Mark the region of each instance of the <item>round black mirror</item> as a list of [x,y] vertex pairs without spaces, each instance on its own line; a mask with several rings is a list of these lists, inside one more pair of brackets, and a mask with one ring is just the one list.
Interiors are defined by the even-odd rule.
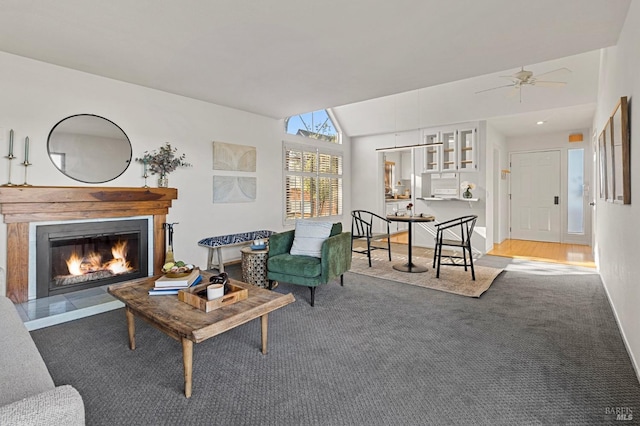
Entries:
[[86,114],[80,114],[65,118],[56,124],[49,133],[47,147],[49,156],[54,165],[65,175],[80,182],[91,183],[102,183],[110,181],[121,175],[130,165],[132,154],[131,144],[127,136],[121,128],[109,120],[96,115]]

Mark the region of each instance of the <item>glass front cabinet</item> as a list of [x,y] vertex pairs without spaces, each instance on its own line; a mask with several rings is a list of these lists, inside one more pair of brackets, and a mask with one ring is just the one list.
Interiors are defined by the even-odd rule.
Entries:
[[441,132],[442,152],[441,172],[452,172],[456,171],[458,167],[457,160],[457,147],[456,141],[457,131],[453,130],[455,131]]
[[467,128],[455,129],[456,128],[437,131],[423,130],[423,144],[425,144],[423,173],[446,173],[462,171],[477,171],[477,151],[476,146],[477,132],[475,128]]
[[476,154],[476,128],[470,128],[468,129],[461,129],[457,131],[458,135],[459,158],[458,162],[460,171],[475,171],[477,167]]

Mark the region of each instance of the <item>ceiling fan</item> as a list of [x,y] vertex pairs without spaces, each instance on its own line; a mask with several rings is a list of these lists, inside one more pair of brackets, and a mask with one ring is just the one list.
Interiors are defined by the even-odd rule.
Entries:
[[522,102],[522,87],[527,85],[545,87],[560,87],[564,86],[568,83],[565,81],[541,80],[540,78],[544,76],[546,78],[563,78],[572,72],[567,68],[561,68],[536,75],[532,72],[521,67],[521,70],[509,76],[500,76],[500,78],[510,79],[512,83],[504,85],[482,90],[475,92],[476,94],[489,91],[505,88],[512,88],[508,95],[511,96],[519,95],[520,102]]

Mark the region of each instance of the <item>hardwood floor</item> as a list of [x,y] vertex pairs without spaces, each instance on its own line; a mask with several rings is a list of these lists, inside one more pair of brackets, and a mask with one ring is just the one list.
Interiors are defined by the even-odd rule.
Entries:
[[[506,240],[500,244],[495,244],[492,250],[486,253],[490,255],[514,258],[535,260],[594,268],[596,267],[591,247],[586,245],[554,243],[522,240],[517,240]],[[408,244],[408,232],[403,232],[394,235],[391,239],[391,243]]]
[[506,240],[502,243],[494,245],[493,249],[486,254],[497,256],[544,261],[549,262],[567,264],[594,268],[596,267],[591,247],[586,245],[554,243],[522,240]]
[[408,231],[403,231],[405,232],[400,232],[393,235],[390,239],[392,243],[407,244],[408,244]]

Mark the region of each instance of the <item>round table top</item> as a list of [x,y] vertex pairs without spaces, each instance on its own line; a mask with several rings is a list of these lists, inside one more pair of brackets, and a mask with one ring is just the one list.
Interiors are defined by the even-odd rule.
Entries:
[[241,250],[242,253],[249,254],[247,253],[257,254],[268,253],[268,247],[264,249],[260,250],[254,250],[250,246],[246,247],[243,247]]
[[435,221],[435,217],[432,215],[416,214],[418,215],[403,215],[405,216],[387,215],[386,217],[388,220],[400,222],[428,222]]

